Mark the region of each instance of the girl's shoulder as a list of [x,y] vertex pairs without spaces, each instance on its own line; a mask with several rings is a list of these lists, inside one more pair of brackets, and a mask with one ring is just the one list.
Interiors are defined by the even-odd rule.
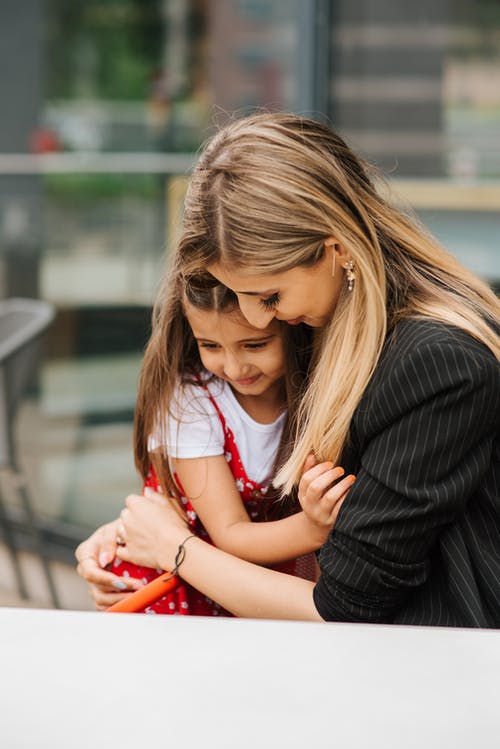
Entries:
[[223,450],[224,435],[220,419],[209,389],[220,387],[220,381],[213,383],[204,377],[186,377],[176,385],[170,401],[158,415],[158,421],[156,429],[150,437],[148,446],[151,451],[159,447],[165,448],[170,457],[181,458],[195,458],[221,454]]
[[201,418],[211,417],[217,412],[214,402],[218,403],[224,395],[226,390],[226,383],[203,369],[198,375],[187,376],[177,383],[174,389],[171,401],[169,405],[169,412],[174,418],[182,420],[197,420]]

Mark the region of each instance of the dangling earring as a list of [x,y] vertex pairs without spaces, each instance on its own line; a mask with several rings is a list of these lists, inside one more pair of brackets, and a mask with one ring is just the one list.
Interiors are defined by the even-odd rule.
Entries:
[[336,252],[334,249],[333,254],[332,269],[331,274],[333,278],[335,274],[336,260]]
[[348,260],[343,266],[346,272],[347,287],[348,293],[353,291],[355,281],[354,264],[352,260]]

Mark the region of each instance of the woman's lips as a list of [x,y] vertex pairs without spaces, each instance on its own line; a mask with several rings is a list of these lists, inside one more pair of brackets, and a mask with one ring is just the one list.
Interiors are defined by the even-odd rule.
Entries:
[[287,320],[286,319],[287,324],[292,325],[297,325],[303,322],[304,318],[302,317],[298,317],[298,318]]

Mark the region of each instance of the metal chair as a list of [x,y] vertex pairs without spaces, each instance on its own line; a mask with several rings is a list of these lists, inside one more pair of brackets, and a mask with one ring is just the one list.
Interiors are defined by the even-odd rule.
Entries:
[[[41,336],[53,321],[55,313],[53,305],[41,300],[13,298],[0,301],[0,470],[7,475],[13,491],[19,499],[24,516],[24,523],[32,538],[35,551],[38,555],[42,565],[52,603],[56,608],[60,607],[59,601],[45,546],[35,512],[28,491],[26,481],[19,467],[16,454],[14,435],[17,408],[32,378],[38,355]],[[15,528],[0,494],[0,525],[12,562],[20,595],[24,598],[29,597],[19,558],[15,535]]]

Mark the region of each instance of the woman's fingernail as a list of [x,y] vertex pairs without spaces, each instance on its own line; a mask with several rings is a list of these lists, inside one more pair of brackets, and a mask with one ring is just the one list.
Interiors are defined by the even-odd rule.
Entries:
[[354,475],[350,475],[347,477],[351,484],[352,484],[356,481],[356,477]]
[[112,583],[113,587],[114,587],[119,590],[123,591],[128,589],[128,587],[126,583],[119,579],[117,580],[113,580]]
[[[146,583],[142,581],[144,580],[138,579],[130,578],[128,584],[128,590],[132,592],[133,591],[139,590],[143,588],[145,584]],[[147,584],[147,579],[146,582]]]
[[112,561],[112,554],[109,552],[102,552],[99,556],[99,565],[104,568],[104,567]]

